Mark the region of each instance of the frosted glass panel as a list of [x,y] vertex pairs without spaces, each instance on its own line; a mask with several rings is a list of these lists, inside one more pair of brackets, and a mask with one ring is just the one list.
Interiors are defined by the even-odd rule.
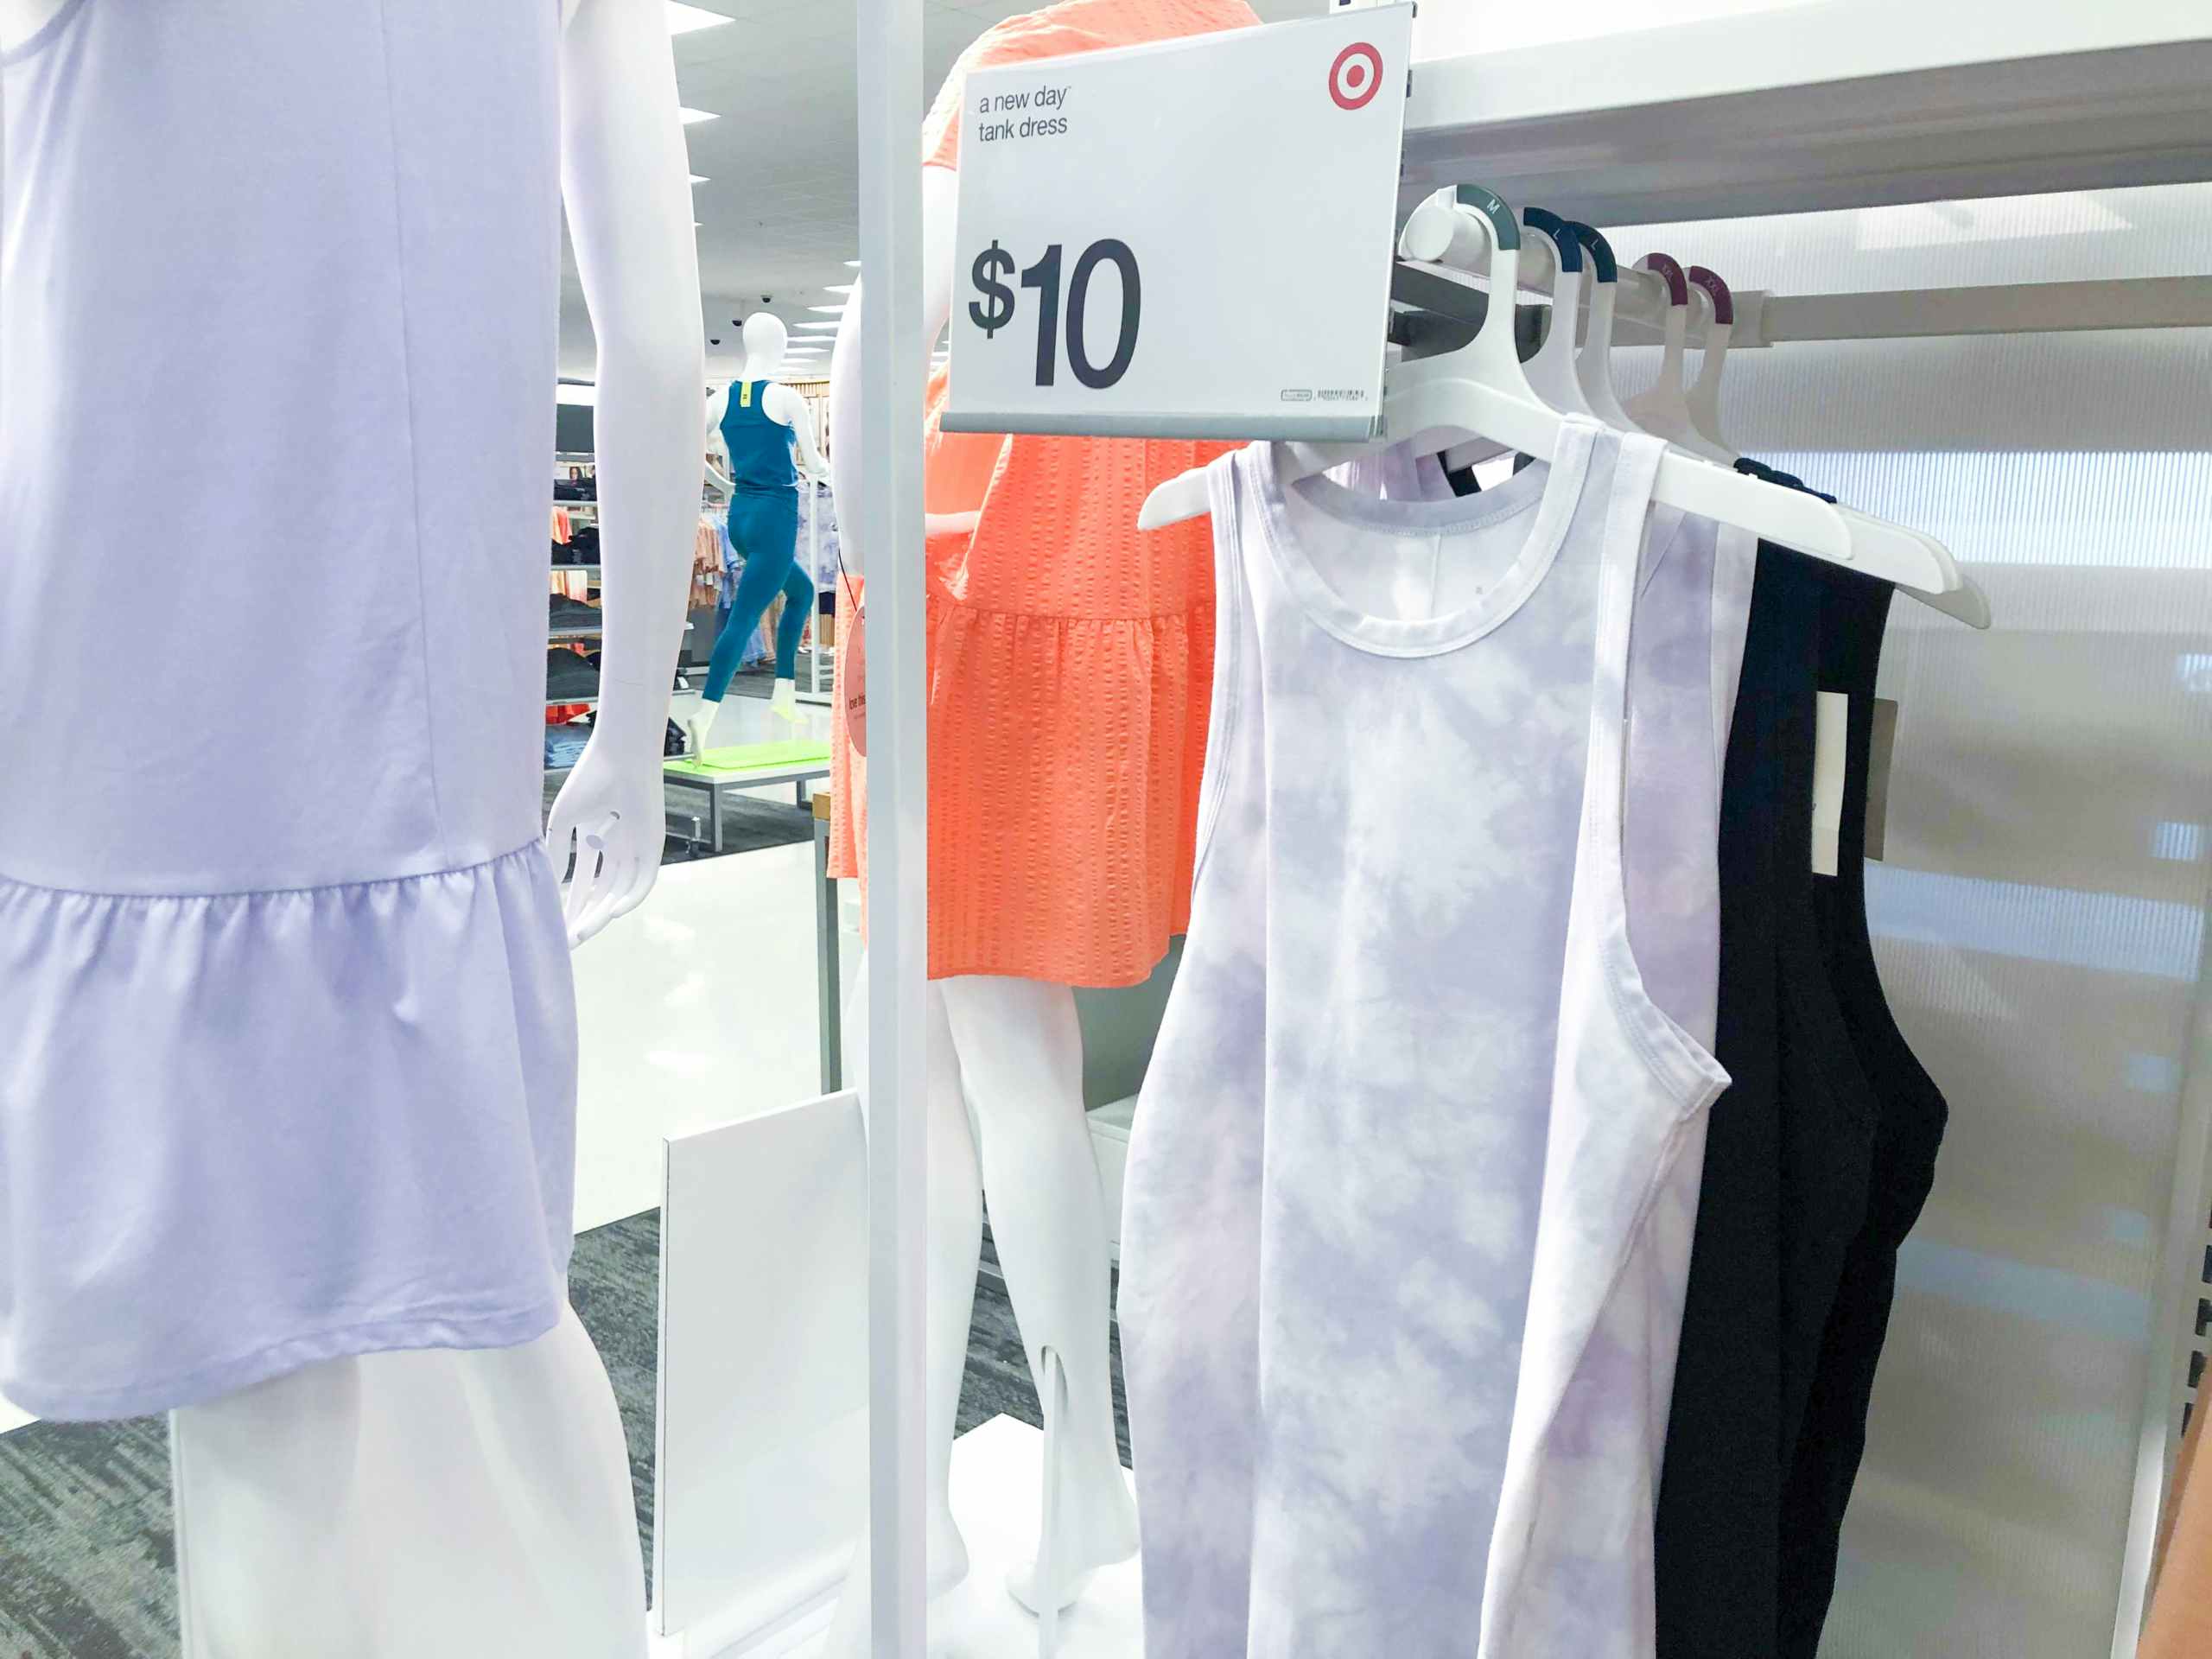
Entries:
[[[1901,703],[1885,863],[1870,871],[1870,905],[1885,980],[1902,1023],[1954,1110],[1935,1196],[1908,1248],[1824,1653],[1827,1659],[2082,1659],[2110,1652],[2152,1343],[2179,1315],[2159,1294],[2190,1019],[2199,993],[2212,798],[2212,330],[1790,346],[1731,359],[1723,408],[1731,442],[1864,506],[1939,533],[1987,591],[1997,626],[1979,635],[1907,600],[1894,605],[1882,690]],[[1655,248],[1712,265],[1738,287],[1800,293],[2212,271],[2212,189],[2184,187],[1611,231],[1624,264]],[[1650,377],[1656,353],[1626,353],[1630,389]]]

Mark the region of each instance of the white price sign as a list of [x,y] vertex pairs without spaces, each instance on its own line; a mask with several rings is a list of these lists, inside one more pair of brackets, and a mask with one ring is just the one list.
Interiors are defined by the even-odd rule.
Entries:
[[1402,4],[975,72],[964,86],[946,429],[1255,439],[1360,440],[1372,435],[1378,418],[1413,9]]

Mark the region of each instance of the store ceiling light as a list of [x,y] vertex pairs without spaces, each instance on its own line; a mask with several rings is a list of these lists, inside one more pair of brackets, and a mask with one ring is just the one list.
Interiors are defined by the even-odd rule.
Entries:
[[833,284],[826,286],[826,291],[831,294],[849,296],[855,290],[855,284]]
[[848,308],[844,303],[834,305],[816,305],[806,308],[810,312],[824,314],[830,315],[841,315]]
[[709,176],[694,174],[690,175],[690,182],[695,187],[702,183],[709,181]]
[[857,259],[852,259],[843,262],[847,269],[857,270],[861,269],[861,262]]
[[595,404],[596,385],[562,383],[556,385],[556,404],[588,407]]
[[678,35],[732,23],[734,18],[678,0],[665,0],[668,28],[671,35]]
[[718,114],[684,106],[680,108],[679,112],[683,124],[687,125],[707,122],[720,118]]
[[827,332],[835,331],[841,327],[841,322],[826,321],[802,321],[793,326],[798,329]]

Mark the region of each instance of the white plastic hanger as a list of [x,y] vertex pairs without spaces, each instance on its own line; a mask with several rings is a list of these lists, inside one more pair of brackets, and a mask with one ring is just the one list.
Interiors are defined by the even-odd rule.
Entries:
[[[1696,516],[1740,527],[1781,545],[1922,592],[1950,593],[1961,584],[1955,563],[1924,540],[1881,520],[1853,520],[1813,495],[1774,486],[1671,448],[1660,459],[1654,499]],[[1511,305],[1493,303],[1472,341],[1453,352],[1395,366],[1387,377],[1382,420],[1384,432],[1433,440],[1445,434],[1482,437],[1513,450],[1549,461],[1571,419],[1538,397],[1517,356]],[[1500,199],[1479,187],[1462,186],[1457,210],[1489,240],[1491,293],[1510,296],[1518,289],[1520,227]],[[1161,484],[1146,500],[1138,527],[1149,530],[1205,515],[1209,505],[1202,468]],[[1278,473],[1287,484],[1371,452],[1376,446],[1290,443],[1278,448]]]
[[1554,273],[1551,310],[1545,335],[1536,353],[1525,365],[1531,386],[1548,404],[1563,412],[1605,422],[1603,415],[1592,405],[1578,378],[1575,347],[1585,293],[1589,287],[1590,263],[1580,241],[1562,219],[1541,208],[1530,208],[1521,215],[1524,229],[1537,232],[1539,245],[1548,238]]
[[[1401,234],[1397,249],[1401,258],[1474,273],[1488,283],[1487,241],[1480,231],[1458,213],[1450,192],[1443,190],[1414,208]],[[1568,264],[1564,251],[1556,251],[1556,238],[1540,235],[1524,241],[1520,279],[1537,287],[1550,280],[1555,294]],[[1538,366],[1537,360],[1560,336],[1557,300],[1538,353],[1526,364],[1533,387],[1542,384],[1539,395],[1561,413],[1591,413],[1579,397],[1572,404],[1560,399],[1554,368]],[[1504,445],[1478,435],[1444,448],[1437,458],[1447,472],[1468,468],[1510,452]],[[1518,288],[1508,295],[1517,311]],[[1566,314],[1569,320],[1570,358],[1573,311]],[[1498,291],[1493,283],[1489,291],[1494,303]],[[1580,265],[1579,243],[1573,251],[1576,265]]]
[[1701,295],[1706,302],[1703,346],[1697,378],[1686,391],[1685,404],[1692,421],[1702,436],[1732,460],[1741,453],[1722,435],[1718,397],[1733,328],[1732,295],[1724,279],[1707,267],[1693,264],[1686,274],[1694,293]]
[[1580,240],[1589,260],[1592,276],[1586,336],[1576,359],[1576,378],[1586,401],[1599,419],[1619,432],[1640,430],[1620,403],[1611,379],[1611,354],[1618,295],[1618,271],[1611,246],[1591,226],[1571,220],[1566,227]]
[[[1637,270],[1650,273],[1663,282],[1666,296],[1662,326],[1662,357],[1659,376],[1650,389],[1627,402],[1626,410],[1638,426],[1678,447],[1720,465],[1732,467],[1738,456],[1717,443],[1700,429],[1688,403],[1684,385],[1685,348],[1693,290],[1680,264],[1665,253],[1653,252],[1638,261]],[[1704,289],[1694,290],[1709,315],[1713,308]]]
[[[1523,231],[1536,232],[1524,240],[1522,256],[1530,268],[1522,274],[1532,281],[1542,281],[1542,265],[1548,264],[1551,279],[1551,310],[1541,345],[1523,365],[1530,387],[1542,401],[1559,412],[1600,421],[1577,378],[1575,343],[1589,268],[1582,245],[1565,222],[1541,208],[1524,210],[1520,218]],[[1440,460],[1447,471],[1469,467],[1503,452],[1499,445],[1479,439],[1446,448]],[[1416,240],[1414,221],[1409,220],[1407,238],[1402,238],[1402,252]],[[1443,209],[1446,217],[1457,218],[1448,207]]]
[[[1703,348],[1697,379],[1681,396],[1681,409],[1700,436],[1717,454],[1735,461],[1739,454],[1721,435],[1719,410],[1719,393],[1733,326],[1732,296],[1725,280],[1707,267],[1692,264],[1685,273],[1688,296],[1704,323]],[[1987,629],[1991,618],[1986,597],[1973,581],[1961,573],[1956,588],[1939,594],[1907,588],[1911,596],[1978,629]],[[1926,545],[1933,556],[1957,567],[1942,544],[1922,531],[1902,526]],[[1856,510],[1845,505],[1838,510],[1851,522],[1877,523]]]

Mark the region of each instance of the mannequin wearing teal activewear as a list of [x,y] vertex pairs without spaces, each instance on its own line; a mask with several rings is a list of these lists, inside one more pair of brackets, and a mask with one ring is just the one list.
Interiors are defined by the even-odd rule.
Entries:
[[779,589],[789,599],[776,634],[776,678],[794,679],[797,651],[815,594],[810,577],[796,564],[798,512],[793,428],[774,419],[764,408],[769,381],[742,381],[731,385],[720,430],[731,460],[732,493],[728,522],[730,543],[745,561],[730,609],[711,657],[703,696],[709,703],[722,701],[747,641]]
[[701,703],[683,717],[693,750],[702,753],[747,644],[779,591],[789,599],[778,630],[777,675],[771,709],[793,723],[804,718],[796,701],[796,654],[814,599],[810,573],[797,563],[798,480],[801,474],[817,479],[828,471],[814,440],[811,413],[800,393],[777,379],[788,341],[784,325],[772,314],[760,312],[746,320],[744,335],[748,378],[736,379],[709,399],[707,415],[711,445],[727,449],[730,465],[728,479],[709,466],[708,479],[731,493],[727,526],[732,548],[745,561],[733,602],[711,656]]

